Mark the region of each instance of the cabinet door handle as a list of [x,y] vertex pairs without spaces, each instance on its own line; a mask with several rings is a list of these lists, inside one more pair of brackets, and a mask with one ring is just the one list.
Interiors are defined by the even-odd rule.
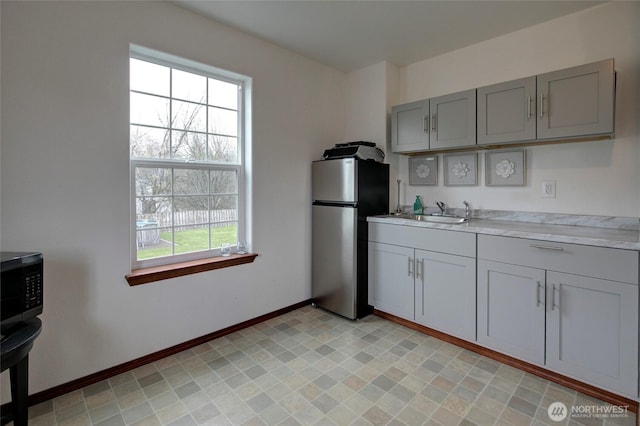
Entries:
[[528,95],[527,115],[527,119],[531,119],[532,114],[532,110],[531,106],[532,102],[532,97]]
[[552,287],[552,302],[551,309],[552,311],[556,308],[560,309],[560,292],[558,288],[558,304],[556,304],[556,295],[555,297],[556,289],[556,284],[553,284]]
[[563,251],[564,249],[563,247],[553,246],[542,245],[536,244],[530,244],[530,247],[540,249],[546,250]]
[[544,115],[543,105],[544,99],[544,94],[542,93],[540,93],[540,119],[542,119]]
[[410,256],[408,259],[408,276],[412,276],[413,274],[413,260]]
[[428,133],[429,131],[429,116],[428,114],[424,116],[423,123],[423,129],[424,133]]
[[542,287],[542,286],[540,281],[537,281],[536,298],[536,306],[539,306],[544,303],[540,300],[540,291]]
[[432,114],[431,121],[431,131],[434,132],[436,131],[436,124],[437,116],[436,114]]

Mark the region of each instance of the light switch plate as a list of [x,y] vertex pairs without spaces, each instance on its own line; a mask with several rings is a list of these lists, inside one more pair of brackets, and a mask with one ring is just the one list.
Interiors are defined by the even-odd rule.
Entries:
[[542,198],[556,198],[556,181],[554,180],[543,180],[541,186],[541,194]]

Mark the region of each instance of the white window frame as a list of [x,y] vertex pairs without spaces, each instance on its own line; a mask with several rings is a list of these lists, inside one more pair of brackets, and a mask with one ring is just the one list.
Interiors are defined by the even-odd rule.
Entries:
[[[251,78],[243,75],[172,55],[163,52],[132,44],[130,48],[129,58],[142,60],[184,71],[201,75],[218,80],[237,84],[241,90],[238,99],[238,163],[229,163],[206,161],[198,162],[170,159],[160,159],[132,157],[130,152],[130,206],[131,220],[130,245],[132,270],[164,265],[169,265],[194,260],[220,256],[220,248],[216,248],[188,253],[176,254],[141,260],[137,260],[137,235],[136,188],[135,171],[137,167],[151,167],[181,169],[220,170],[235,170],[237,174],[237,240],[251,244],[251,231],[249,210],[251,198],[250,171],[251,121]],[[173,99],[170,94],[169,99]]]

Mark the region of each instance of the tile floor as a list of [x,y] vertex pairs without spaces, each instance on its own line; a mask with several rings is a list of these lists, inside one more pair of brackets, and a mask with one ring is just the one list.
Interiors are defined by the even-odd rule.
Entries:
[[608,424],[635,425],[636,419],[633,413],[617,418],[568,418],[558,423],[551,421],[546,410],[552,402],[561,401],[571,410],[572,405],[594,406],[604,403],[463,349],[373,316],[354,323],[309,306],[164,359],[160,361],[35,406],[30,409],[30,426],[51,425],[343,425],[503,425]]

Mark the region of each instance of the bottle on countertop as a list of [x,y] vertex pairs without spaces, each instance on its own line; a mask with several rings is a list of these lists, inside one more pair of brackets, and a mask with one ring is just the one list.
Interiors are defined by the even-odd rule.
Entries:
[[424,210],[423,204],[421,200],[420,195],[417,195],[413,207],[413,213],[416,214],[423,214],[423,208]]

